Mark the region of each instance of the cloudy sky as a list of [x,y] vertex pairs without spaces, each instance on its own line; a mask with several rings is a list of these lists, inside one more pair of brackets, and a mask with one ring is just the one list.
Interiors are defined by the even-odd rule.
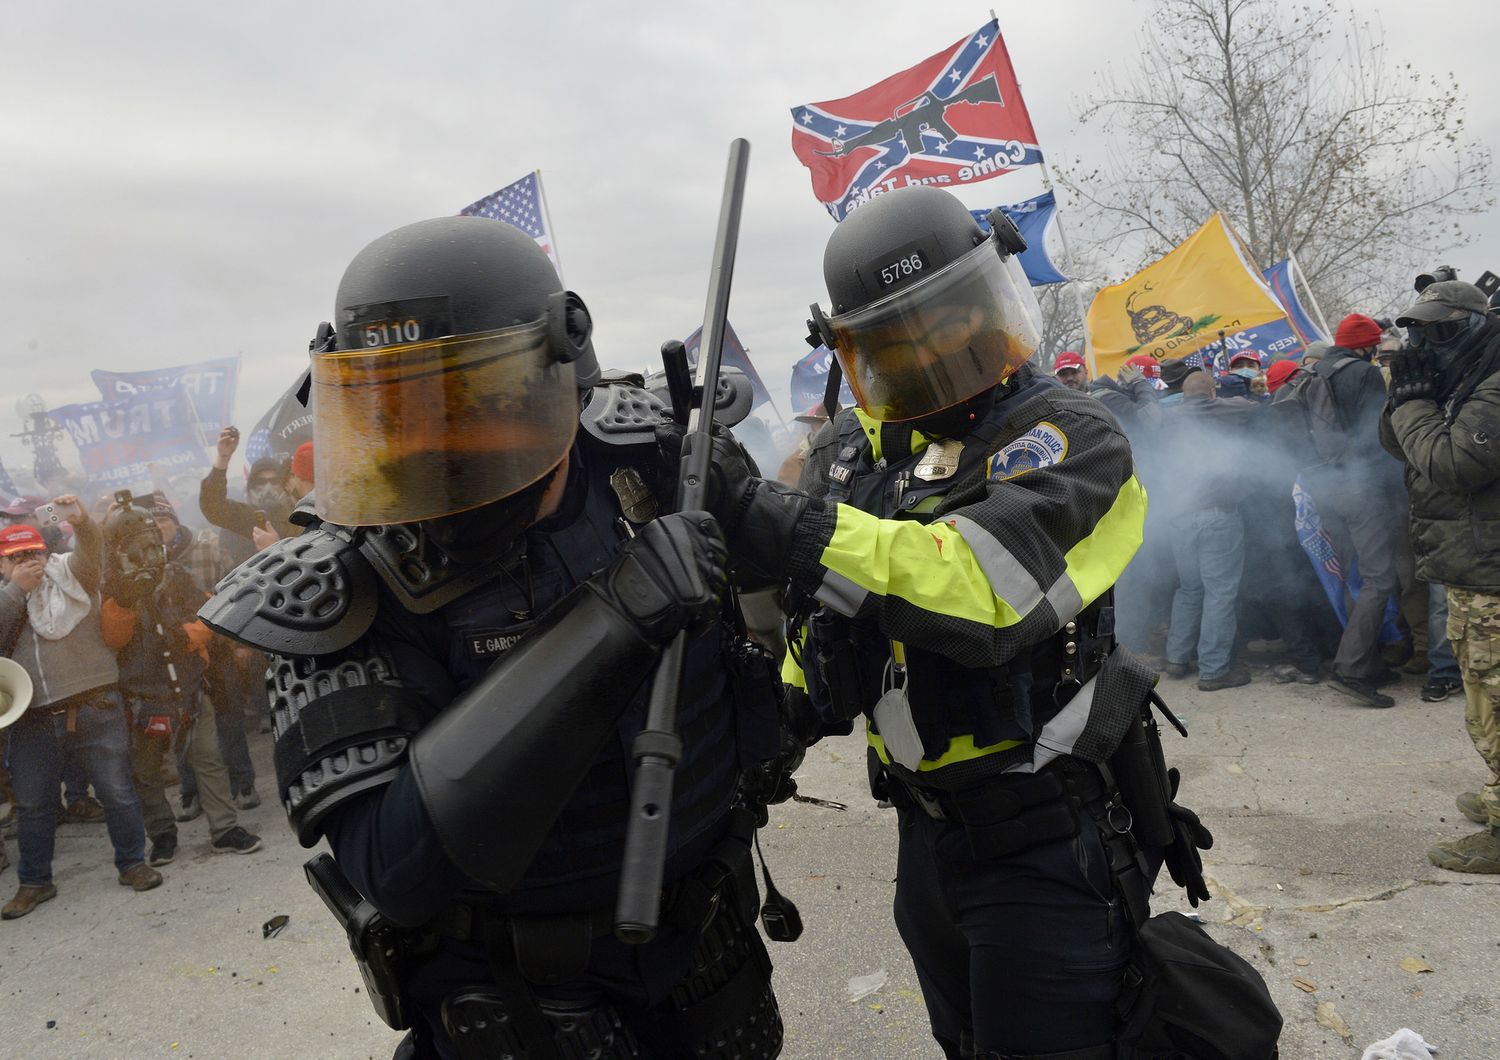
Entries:
[[[300,370],[316,322],[328,318],[341,269],[367,241],[410,220],[450,213],[534,168],[541,168],[566,280],[592,307],[601,361],[614,368],[650,365],[662,339],[682,335],[700,321],[727,146],[736,135],[752,141],[751,169],[731,315],[773,391],[783,396],[809,301],[822,300],[821,252],[832,225],[789,146],[792,105],[844,96],[944,48],[988,19],[986,6],[888,2],[625,3],[418,3],[260,0],[253,4],[85,1],[9,5],[0,85],[0,166],[1,432],[16,431],[15,398],[39,391],[52,406],[97,398],[88,370],[149,368],[239,353],[243,359],[237,419],[247,428]],[[1100,0],[1051,0],[996,8],[1044,150],[1059,158],[1098,150],[1073,121],[1079,97],[1109,63],[1124,67],[1148,5]],[[1358,0],[1361,13],[1379,12],[1396,57],[1453,77],[1471,96],[1471,126],[1487,144],[1500,144],[1500,120],[1490,88],[1499,35],[1490,0],[1451,0],[1437,26],[1425,0]],[[1471,277],[1500,263],[1500,226],[1492,216],[1474,220],[1478,246],[1433,249]],[[1034,168],[963,189],[972,207],[1019,200],[1041,190]],[[0,457],[23,463],[17,444],[0,437]]]

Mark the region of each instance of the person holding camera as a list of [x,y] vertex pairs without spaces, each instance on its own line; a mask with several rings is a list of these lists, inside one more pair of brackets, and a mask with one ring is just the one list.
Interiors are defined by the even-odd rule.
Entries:
[[1500,321],[1489,314],[1488,300],[1477,286],[1448,277],[1425,283],[1418,281],[1419,298],[1395,322],[1406,329],[1408,346],[1393,357],[1391,397],[1380,423],[1380,436],[1385,449],[1405,462],[1405,479],[1411,502],[1412,538],[1419,578],[1445,586],[1448,605],[1447,633],[1458,660],[1466,701],[1466,729],[1490,772],[1486,783],[1477,791],[1458,795],[1458,809],[1485,830],[1463,838],[1434,844],[1427,856],[1437,866],[1468,873],[1500,873],[1500,650],[1495,649],[1500,628],[1500,402]]
[[207,597],[181,565],[169,561],[155,518],[126,493],[105,522],[110,554],[102,613],[105,642],[118,652],[121,692],[132,716],[131,760],[150,842],[150,865],[165,865],[174,859],[178,843],[176,823],[163,791],[162,764],[175,742],[182,744],[184,758],[197,777],[197,794],[208,817],[214,852],[247,854],[260,848],[261,840],[240,826],[231,799],[229,774],[218,749],[215,711],[204,690],[211,634],[194,613]]
[[58,893],[51,879],[59,795],[65,754],[81,761],[103,806],[120,884],[142,892],[160,885],[162,876],[146,864],[143,816],[131,776],[128,739],[114,653],[104,641],[98,599],[104,561],[102,532],[74,495],[62,495],[51,502],[57,519],[70,521],[76,537],[75,551],[62,555],[50,554],[40,529],[19,523],[0,530],[0,573],[7,581],[0,589],[0,648],[26,670],[34,686],[33,700],[26,712],[9,727],[9,758],[18,805],[19,888],[0,910],[0,919],[23,917]]

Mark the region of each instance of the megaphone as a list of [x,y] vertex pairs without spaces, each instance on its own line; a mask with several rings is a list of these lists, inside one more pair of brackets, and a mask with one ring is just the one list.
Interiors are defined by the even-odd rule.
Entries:
[[0,729],[7,727],[20,718],[29,706],[33,697],[33,682],[26,670],[18,663],[9,658],[0,658]]

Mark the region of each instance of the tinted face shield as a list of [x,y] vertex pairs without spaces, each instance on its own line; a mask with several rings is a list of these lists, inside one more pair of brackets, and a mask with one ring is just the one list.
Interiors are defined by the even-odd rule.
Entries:
[[841,366],[861,409],[883,422],[918,420],[964,401],[996,385],[1031,358],[1039,342],[1039,312],[1033,292],[1014,256],[1001,257],[993,240],[987,240],[968,253],[922,279],[862,308],[828,318],[825,322]]
[[379,525],[436,519],[488,504],[534,484],[560,463],[571,446],[578,424],[578,399],[573,366],[554,357],[545,320],[494,331],[390,346],[314,353],[312,363],[317,511],[325,520],[346,525]]

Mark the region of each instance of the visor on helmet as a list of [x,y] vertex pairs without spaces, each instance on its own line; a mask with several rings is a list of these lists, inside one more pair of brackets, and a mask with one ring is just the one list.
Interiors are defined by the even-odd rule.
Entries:
[[379,525],[435,519],[491,503],[533,484],[564,459],[576,434],[579,412],[573,365],[559,362],[552,355],[545,319],[501,330],[379,348],[317,353],[312,361],[316,506],[321,517],[343,525]]
[[990,239],[923,279],[864,307],[827,318],[837,355],[858,404],[869,415],[886,422],[918,419],[965,401],[1008,377],[1032,356],[1039,342],[1039,311],[1033,292],[1014,256],[1002,258]]

